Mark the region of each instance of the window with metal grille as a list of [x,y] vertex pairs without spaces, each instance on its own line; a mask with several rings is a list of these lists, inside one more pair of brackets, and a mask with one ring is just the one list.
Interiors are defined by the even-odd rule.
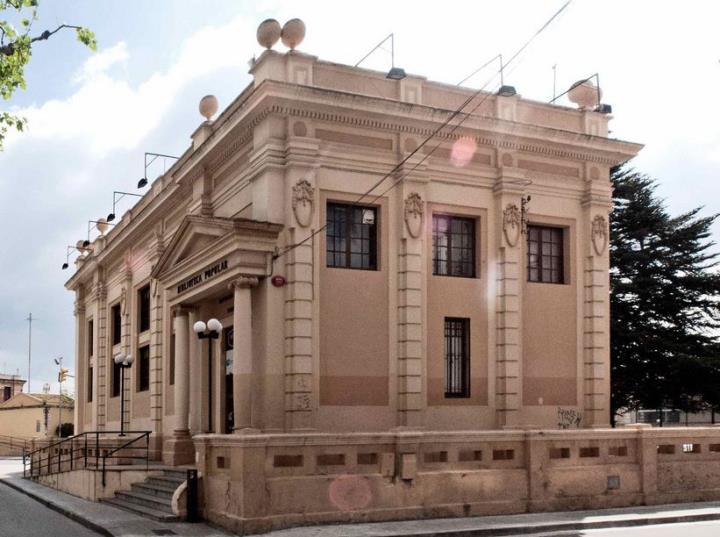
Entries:
[[145,391],[149,389],[150,379],[150,347],[148,345],[138,348],[138,359],[137,390],[139,392]]
[[121,308],[119,303],[111,307],[112,333],[112,344],[115,345],[119,344],[121,341]]
[[564,284],[563,255],[563,229],[554,227],[531,225],[528,228],[527,271],[528,281],[533,282]]
[[328,203],[327,208],[326,253],[327,267],[373,270],[377,269],[377,209],[372,207],[335,203]]
[[445,367],[445,397],[470,397],[470,389],[469,375],[470,371],[470,350],[469,341],[470,323],[468,318],[446,318],[444,329]]
[[433,275],[465,277],[475,277],[475,220],[471,218],[464,218],[447,215],[433,215]]
[[138,327],[140,333],[150,329],[150,286],[146,285],[138,291]]

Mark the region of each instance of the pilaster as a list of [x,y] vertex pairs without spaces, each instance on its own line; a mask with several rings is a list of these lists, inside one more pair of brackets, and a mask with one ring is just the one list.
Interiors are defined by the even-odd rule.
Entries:
[[[296,246],[285,254],[285,266],[288,280],[285,292],[285,363],[284,368],[285,428],[289,431],[310,429],[314,427],[314,415],[315,395],[313,391],[313,344],[314,322],[313,316],[314,284],[314,268],[313,263],[314,225],[317,225],[317,194],[314,184],[315,178],[311,168],[295,169],[288,176],[289,203],[291,211],[289,215],[288,243]],[[311,147],[306,155],[295,155],[294,160],[311,158],[315,148]]]
[[496,363],[495,396],[496,422],[498,428],[518,426],[521,406],[521,384],[520,380],[522,367],[521,340],[521,273],[523,231],[521,209],[521,198],[523,190],[524,178],[517,178],[503,172],[494,187],[497,237],[496,298]]
[[[87,352],[87,342],[85,292],[85,288],[81,285],[75,290],[76,297],[74,310],[75,318],[75,365],[76,373],[81,370],[87,370],[87,366],[89,358]],[[85,375],[76,374],[76,391],[77,395],[74,410],[74,421],[76,428],[80,429],[84,428],[85,416],[85,399],[83,395],[86,391],[86,386],[87,380]]]
[[[100,275],[94,284],[94,298],[96,305],[96,316],[95,325],[96,335],[95,362],[94,372],[95,376],[95,394],[93,405],[95,410],[94,423],[96,430],[104,430],[106,422],[106,408],[108,396],[108,345],[107,322],[107,291],[104,279]],[[103,269],[98,268],[99,272]]]
[[586,193],[583,202],[583,222],[581,227],[583,235],[580,242],[583,255],[583,390],[584,424],[589,427],[609,427],[610,411],[610,401],[609,296],[609,233],[608,214],[611,207],[610,193],[607,188],[607,181],[591,180],[587,184]]
[[424,255],[425,217],[424,184],[405,183],[399,191],[400,197],[398,223],[401,230],[399,237],[398,280],[398,418],[397,426],[402,427],[418,428],[423,426],[423,411],[425,404],[423,396],[423,317],[423,279]]

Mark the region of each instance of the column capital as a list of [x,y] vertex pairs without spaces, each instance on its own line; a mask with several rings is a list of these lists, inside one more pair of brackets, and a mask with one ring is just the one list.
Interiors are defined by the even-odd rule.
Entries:
[[242,289],[256,287],[259,283],[259,278],[252,276],[241,276],[229,283],[228,287],[231,289],[239,288]]
[[194,306],[179,304],[171,307],[171,313],[172,317],[184,316],[198,309]]

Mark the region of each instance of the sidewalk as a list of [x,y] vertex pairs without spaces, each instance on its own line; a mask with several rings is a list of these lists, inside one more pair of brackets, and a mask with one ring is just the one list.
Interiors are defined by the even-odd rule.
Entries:
[[222,530],[216,529],[204,524],[174,523],[160,523],[101,503],[88,501],[38,484],[22,478],[22,461],[17,459],[1,459],[0,464],[0,486],[8,486],[31,497],[50,508],[105,536],[112,537],[156,537],[160,535],[171,535],[199,537],[225,537],[233,535]]
[[695,503],[594,510],[477,517],[415,520],[411,521],[355,524],[328,526],[312,526],[275,531],[264,535],[270,537],[481,537],[523,535],[608,528],[614,528],[720,520],[720,502]]
[[[720,501],[656,506],[644,506],[613,509],[461,518],[431,519],[393,522],[310,526],[275,531],[262,535],[269,537],[483,537],[611,528],[720,520]],[[232,535],[204,524],[160,523],[101,503],[91,502],[52,489],[22,478],[21,461],[1,458],[0,463],[0,483],[19,491],[103,535],[111,537],[154,537],[158,535],[175,535],[193,537],[224,537]]]

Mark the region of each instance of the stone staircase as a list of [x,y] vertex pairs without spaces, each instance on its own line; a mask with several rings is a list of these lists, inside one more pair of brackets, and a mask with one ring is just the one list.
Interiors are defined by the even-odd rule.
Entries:
[[172,497],[175,491],[186,479],[186,469],[169,469],[162,469],[162,475],[148,477],[145,481],[132,484],[130,491],[117,491],[114,498],[107,498],[102,501],[113,506],[162,522],[175,522],[180,521],[179,517],[173,513],[171,505]]

